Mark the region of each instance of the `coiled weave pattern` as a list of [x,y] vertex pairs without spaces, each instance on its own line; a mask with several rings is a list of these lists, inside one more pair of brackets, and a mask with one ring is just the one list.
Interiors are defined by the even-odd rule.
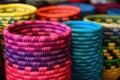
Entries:
[[52,79],[57,80],[71,80],[71,56],[70,52],[71,36],[71,29],[66,25],[54,22],[44,21],[39,21],[35,20],[37,21],[29,21],[19,22],[15,24],[13,24],[5,28],[4,32],[5,44],[6,51],[5,54],[6,68],[6,72],[7,80],[25,79],[30,80],[48,80]]
[[95,23],[91,22],[79,21],[68,21],[70,22],[65,22],[65,24],[66,24],[72,28],[72,45],[71,49],[72,53],[72,80],[102,80],[103,65],[103,61],[102,46],[102,28],[100,24]]
[[84,20],[97,22],[101,24],[102,25],[104,29],[103,36],[103,45],[104,61],[104,68],[105,66],[104,70],[103,79],[106,80],[117,80],[119,78],[120,74],[119,73],[120,63],[119,59],[120,60],[120,36],[119,31],[120,33],[120,16],[116,16],[104,15],[92,15],[94,16],[89,16],[85,17],[85,19]]
[[[0,67],[3,67],[0,69],[3,69],[2,73],[3,72],[4,74],[4,63],[3,65],[4,61],[3,57],[4,55],[4,44],[3,31],[4,27],[9,25],[10,24],[18,22],[18,21],[21,22],[25,20],[28,20],[35,19],[36,8],[33,6],[25,4],[15,3],[17,4],[14,3],[12,4],[8,4],[0,5],[0,50],[1,54],[0,55],[2,58],[0,61]],[[0,78],[2,77],[1,75]]]

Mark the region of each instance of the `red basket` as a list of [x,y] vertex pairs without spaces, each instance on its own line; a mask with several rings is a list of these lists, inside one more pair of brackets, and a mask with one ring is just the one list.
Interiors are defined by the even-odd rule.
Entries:
[[113,8],[120,8],[120,4],[96,4],[94,5],[96,8],[96,12],[99,13],[107,13],[107,10]]

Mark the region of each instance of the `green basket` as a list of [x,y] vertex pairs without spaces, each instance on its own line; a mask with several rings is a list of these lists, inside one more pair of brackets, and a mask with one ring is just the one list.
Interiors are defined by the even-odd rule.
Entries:
[[120,28],[120,16],[116,16],[106,15],[89,15],[91,16],[87,16],[83,19],[86,21],[91,21],[99,23],[104,26],[102,27],[104,28]]

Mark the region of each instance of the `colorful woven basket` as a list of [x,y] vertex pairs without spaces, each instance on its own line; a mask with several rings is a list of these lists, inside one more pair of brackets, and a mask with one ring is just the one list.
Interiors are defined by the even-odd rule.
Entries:
[[55,22],[43,21],[35,20],[37,21],[30,21],[18,22],[9,26],[5,28],[4,32],[5,42],[5,62],[6,74],[7,80],[15,80],[19,79],[34,80],[71,80],[71,56],[70,52],[71,36],[71,29],[66,25],[59,23]]
[[62,22],[72,20],[76,20],[81,19],[79,17],[80,13],[80,9],[78,7],[72,6],[68,6],[60,5],[58,6],[52,6],[40,8],[37,10],[38,19],[43,20],[55,21],[59,22],[57,21]]
[[[88,16],[83,19],[87,21],[92,21],[100,23],[102,25],[103,25],[104,30],[103,35],[103,47],[104,59],[104,63],[105,67],[107,66],[111,67],[112,66],[120,65],[120,53],[119,55],[120,51],[120,42],[119,37],[120,37],[119,33],[120,29],[120,16],[116,16],[102,15],[95,15],[91,16]],[[111,73],[106,73],[107,70],[106,70],[105,68],[103,78],[106,80],[115,80],[119,78],[120,74],[118,74],[118,71],[114,73],[115,72]],[[113,78],[115,79],[111,79],[112,76]],[[108,71],[112,71],[110,70],[108,70]],[[111,76],[111,77],[109,77],[107,76]],[[120,68],[119,66],[118,68]]]
[[0,24],[4,26],[6,26],[10,24],[14,23],[18,21],[28,20],[31,19],[35,19],[36,8],[30,5],[25,4],[21,4],[15,3],[17,4],[13,3],[15,4],[10,4],[0,5]]
[[103,64],[102,46],[102,26],[99,24],[91,22],[79,21],[69,21],[64,23],[66,24],[72,28],[72,44],[71,48],[72,54],[72,80],[102,80]]
[[104,57],[104,64],[105,68],[104,69],[104,75],[103,73],[104,80],[120,80],[118,79],[120,76],[119,72],[120,66],[120,49],[111,50],[103,49]]
[[104,79],[105,80],[120,80],[118,79],[120,75],[119,73],[120,69],[119,71],[120,67],[119,65],[113,65],[111,66],[105,66],[103,75]]
[[[0,56],[4,56],[4,44],[3,31],[4,27],[9,25],[10,24],[15,23],[19,21],[22,21],[31,19],[35,19],[36,8],[30,5],[25,4],[21,4],[15,3],[13,4],[8,4],[0,5],[0,49],[1,53]],[[0,64],[3,64],[4,63],[4,59],[2,60],[0,60]],[[4,65],[1,65],[1,67],[4,67]],[[0,77],[2,77],[1,75]]]

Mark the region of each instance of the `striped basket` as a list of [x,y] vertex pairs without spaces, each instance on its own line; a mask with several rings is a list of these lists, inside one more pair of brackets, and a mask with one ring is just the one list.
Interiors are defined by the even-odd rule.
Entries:
[[119,67],[120,63],[120,33],[119,35],[120,31],[120,16],[116,16],[104,15],[95,15],[91,16],[88,16],[83,19],[87,21],[92,21],[100,23],[103,27],[104,28],[103,35],[103,45],[104,61],[104,65],[105,67],[103,77],[104,80],[117,80],[119,77],[120,76],[119,71],[120,65]]

